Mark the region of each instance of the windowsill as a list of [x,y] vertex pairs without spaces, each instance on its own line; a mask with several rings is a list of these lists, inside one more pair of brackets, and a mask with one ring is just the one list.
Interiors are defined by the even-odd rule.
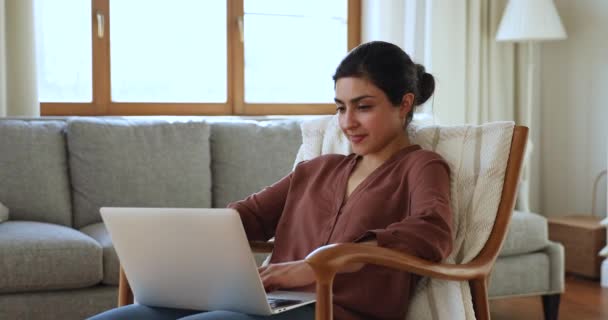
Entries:
[[184,121],[190,119],[207,119],[211,121],[249,120],[261,121],[282,120],[304,120],[320,118],[329,115],[278,115],[256,116],[220,115],[222,116],[208,115],[152,115],[150,116],[51,116],[29,117],[0,117],[0,120],[28,120],[32,121],[39,120],[65,120],[76,117],[84,117],[118,119],[165,119],[169,121]]
[[[214,116],[216,115],[152,115],[150,116],[51,116],[29,117],[0,117],[0,120],[27,120],[31,121],[40,120],[66,120],[75,117],[85,117],[117,119],[164,119],[168,121],[186,121],[190,119],[203,119],[211,121],[209,122],[230,121],[246,120],[259,121],[286,120],[305,120],[316,119],[330,115],[277,115],[255,116],[222,115]],[[427,123],[433,123],[433,117],[430,113],[419,112],[414,115],[415,120]]]

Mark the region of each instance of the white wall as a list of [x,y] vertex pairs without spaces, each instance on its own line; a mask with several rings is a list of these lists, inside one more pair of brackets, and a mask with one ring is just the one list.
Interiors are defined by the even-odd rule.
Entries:
[[0,52],[0,116],[40,116],[36,75],[34,27],[33,0],[1,0],[0,7]]
[[[5,8],[5,0],[0,0],[0,68],[5,68],[6,64],[6,28],[5,15],[6,17]],[[6,107],[7,103],[6,92],[6,71],[0,71],[0,116],[6,115]]]
[[[556,5],[568,34],[568,40],[543,43],[540,54],[541,60],[540,82],[541,102],[540,114],[541,128],[541,195],[542,211],[544,215],[589,214],[591,210],[592,188],[595,175],[607,167],[608,123],[608,0],[555,0]],[[597,214],[606,215],[606,178],[600,183]]]

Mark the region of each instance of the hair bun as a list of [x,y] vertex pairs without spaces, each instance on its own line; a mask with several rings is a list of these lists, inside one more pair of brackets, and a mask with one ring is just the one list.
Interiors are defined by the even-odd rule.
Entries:
[[419,95],[416,100],[415,104],[420,105],[426,102],[434,92],[435,86],[435,82],[434,78],[431,74],[426,72],[425,67],[419,64],[416,64],[416,69],[418,80],[418,93]]

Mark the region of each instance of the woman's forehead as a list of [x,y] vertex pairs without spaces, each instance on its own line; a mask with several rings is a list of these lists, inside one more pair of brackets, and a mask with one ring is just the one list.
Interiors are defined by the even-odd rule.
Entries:
[[368,95],[373,96],[377,95],[381,90],[372,83],[372,82],[365,78],[353,77],[345,77],[337,80],[335,90],[336,94],[336,98],[341,99],[341,97],[348,99],[349,97],[363,95]]

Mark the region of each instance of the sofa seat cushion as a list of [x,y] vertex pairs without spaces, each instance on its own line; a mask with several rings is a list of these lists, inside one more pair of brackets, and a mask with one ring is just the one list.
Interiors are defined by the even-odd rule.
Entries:
[[73,189],[74,211],[74,227],[79,229],[91,224],[101,222],[99,208],[104,206],[127,207],[169,207],[198,208],[211,206],[211,179],[209,145],[209,125],[203,121],[170,122],[165,120],[86,118],[75,118],[68,121],[67,130],[67,137],[69,152],[70,175]]
[[548,229],[547,220],[543,217],[535,213],[525,212],[516,210],[513,213],[506,239],[499,255],[502,256],[506,256],[522,254],[534,252],[546,247],[549,243],[548,236]]
[[10,210],[11,220],[29,220],[71,226],[72,213],[66,147],[64,131],[65,123],[61,121],[42,121],[0,120],[0,201]]
[[8,221],[0,224],[0,293],[26,292],[61,289],[85,288],[99,283],[102,278],[102,250],[100,245],[93,239],[73,229],[58,225],[37,222],[19,221]]
[[96,223],[80,229],[81,232],[96,240],[102,248],[103,252],[103,278],[102,283],[108,285],[118,285],[119,281],[119,273],[120,263],[111,241],[111,238],[104,223]]

